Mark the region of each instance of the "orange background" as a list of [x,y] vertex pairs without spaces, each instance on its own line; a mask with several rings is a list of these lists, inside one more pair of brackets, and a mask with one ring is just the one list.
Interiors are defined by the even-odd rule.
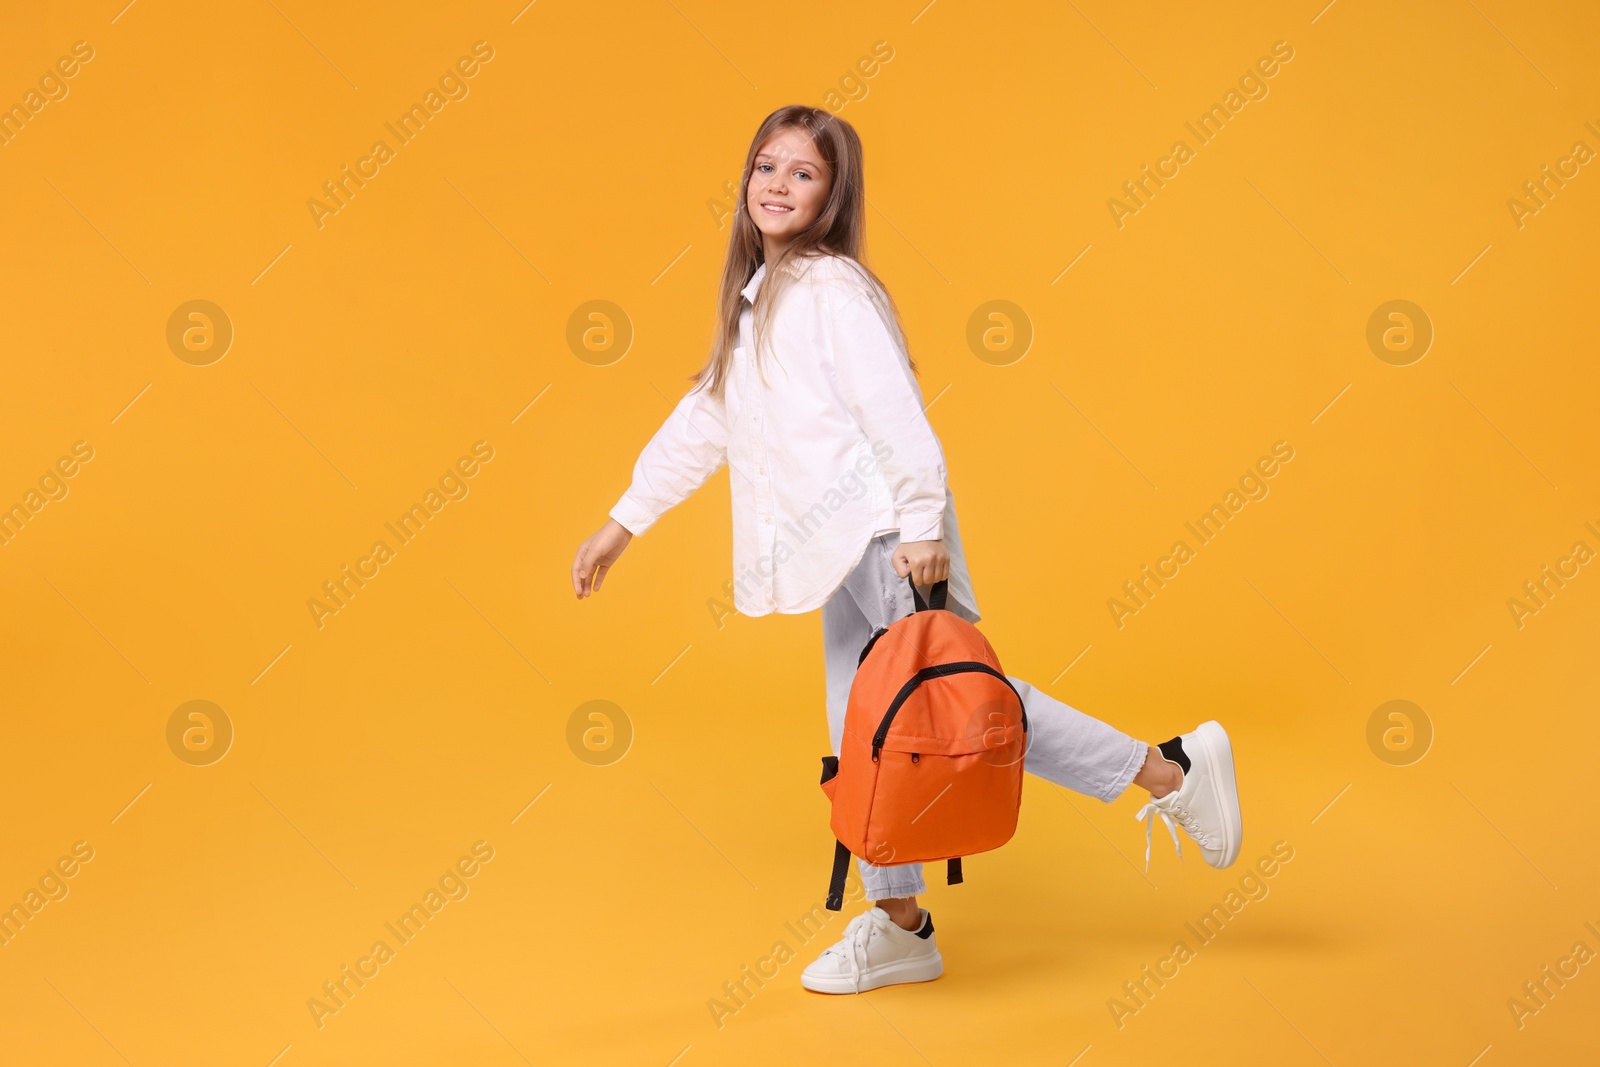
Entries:
[[[94,853],[0,950],[0,1021],[8,1063],[163,1064],[928,1063],[1593,1063],[1600,975],[1587,965],[1519,1029],[1506,1003],[1581,940],[1600,952],[1600,869],[1588,844],[1600,583],[1588,564],[1520,628],[1506,602],[1600,526],[1591,316],[1598,199],[1592,162],[1520,227],[1506,203],[1600,126],[1593,9],[1580,3],[1379,5],[823,4],[761,11],[739,4],[207,4],[110,1],[16,8],[0,38],[0,101],[19,102],[78,40],[94,54],[4,147],[6,387],[0,395],[0,504],[20,503],[80,440],[94,453],[0,550],[6,664],[0,905],[20,902],[80,840]],[[1247,830],[1239,867],[1218,873],[1159,839],[1146,877],[1132,794],[1106,806],[1029,777],[1017,837],[929,895],[948,969],[938,982],[834,999],[803,992],[797,977],[859,904],[803,943],[785,925],[821,903],[832,845],[816,773],[826,749],[819,616],[715,619],[732,560],[725,474],[635,543],[594,600],[571,596],[570,558],[626,486],[631,463],[703,359],[727,233],[716,212],[761,117],[783,103],[827,103],[839,104],[867,145],[869,256],[899,302],[949,466],[986,631],[1009,671],[1150,742],[1218,717],[1235,742]],[[1121,629],[1106,604],[1281,439],[1295,459]],[[1119,1029],[1107,1005],[1280,840],[1295,854],[1219,935]],[[494,57],[320,229],[307,205],[480,40]],[[480,841],[493,857],[320,1029],[308,1005]],[[1395,367],[1367,346],[1372,312],[1398,298],[1420,306],[1436,334],[1423,359]],[[1391,699],[1417,704],[1435,735],[1421,761],[1396,767],[1368,748],[1368,719]],[[194,366],[167,344],[168,319],[192,299],[221,307],[235,334],[223,358]],[[1185,130],[1281,40],[1294,54],[1209,145]],[[1014,303],[1034,333],[1022,358],[978,358],[968,320],[992,299]],[[493,451],[410,544],[385,530],[482,441]],[[234,736],[220,761],[168,742],[173,712],[194,699],[218,706]],[[1196,155],[1120,229],[1106,203],[1182,137]],[[320,628],[306,604],[382,538],[394,555]],[[573,351],[568,320],[593,299],[621,308],[627,351]],[[794,956],[719,1027],[707,1003],[782,940]],[[621,759],[569,743],[569,720],[589,700],[612,702]],[[848,75],[882,41],[893,58]]]

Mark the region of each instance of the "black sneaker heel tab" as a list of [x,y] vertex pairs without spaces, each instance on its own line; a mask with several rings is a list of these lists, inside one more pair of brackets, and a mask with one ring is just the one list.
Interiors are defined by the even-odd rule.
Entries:
[[1166,759],[1179,765],[1184,773],[1189,774],[1191,767],[1191,762],[1188,756],[1183,752],[1181,737],[1175,737],[1158,745],[1158,749]]

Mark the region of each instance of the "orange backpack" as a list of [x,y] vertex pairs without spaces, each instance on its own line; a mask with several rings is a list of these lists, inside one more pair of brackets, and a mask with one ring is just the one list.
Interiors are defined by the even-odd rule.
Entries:
[[962,882],[961,856],[996,849],[1014,836],[1020,806],[1027,725],[1023,701],[1003,672],[993,648],[973,624],[945,608],[947,583],[935,582],[926,605],[911,578],[914,612],[873,634],[862,650],[850,692],[839,756],[824,756],[821,787],[832,803],[831,827],[837,842],[826,908],[839,911],[851,854],[879,866],[948,859],[947,885]]

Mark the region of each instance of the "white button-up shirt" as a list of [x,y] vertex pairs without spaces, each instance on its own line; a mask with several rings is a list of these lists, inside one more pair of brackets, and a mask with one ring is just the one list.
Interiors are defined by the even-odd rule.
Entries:
[[730,468],[734,556],[734,605],[741,614],[800,613],[821,607],[863,557],[868,541],[880,533],[898,532],[902,542],[942,540],[951,556],[950,595],[978,615],[963,552],[941,446],[928,421],[922,397],[889,312],[876,309],[868,282],[839,257],[817,256],[791,262],[796,279],[774,309],[764,339],[764,384],[754,362],[752,304],[767,271],[763,262],[744,289],[738,340],[721,403],[704,387],[691,388],[645,447],[634,467],[631,484],[609,515],[635,535],[643,534],[668,510],[688,497],[725,464]]

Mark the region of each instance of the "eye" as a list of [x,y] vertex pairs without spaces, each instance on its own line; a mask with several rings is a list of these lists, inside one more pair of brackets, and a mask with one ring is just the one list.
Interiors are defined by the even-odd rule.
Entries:
[[758,163],[756,169],[759,171],[764,171],[772,165],[765,163]]
[[810,177],[809,172],[801,171],[796,171],[797,176],[805,176],[809,181]]

